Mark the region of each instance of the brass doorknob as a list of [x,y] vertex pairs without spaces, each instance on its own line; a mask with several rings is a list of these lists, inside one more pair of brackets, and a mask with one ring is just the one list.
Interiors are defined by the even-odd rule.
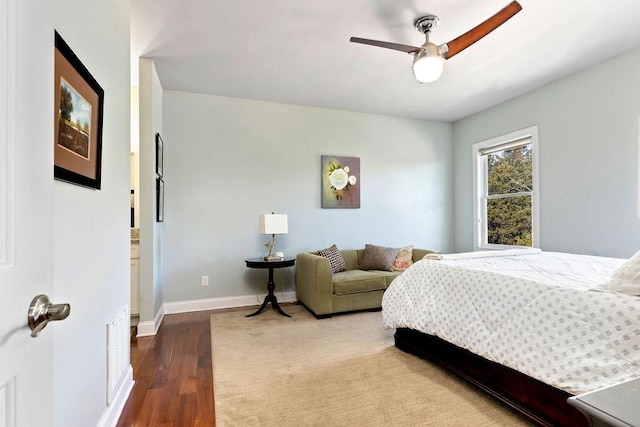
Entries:
[[42,330],[47,325],[49,321],[62,320],[66,319],[70,313],[70,304],[54,304],[50,303],[48,296],[40,294],[36,296],[31,303],[28,314],[28,322],[29,326],[32,331],[31,336],[36,338]]

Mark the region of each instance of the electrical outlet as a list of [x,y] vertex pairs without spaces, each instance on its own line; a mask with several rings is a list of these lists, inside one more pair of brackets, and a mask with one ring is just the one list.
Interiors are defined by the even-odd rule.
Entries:
[[201,279],[201,285],[204,286],[209,286],[209,276],[204,275]]

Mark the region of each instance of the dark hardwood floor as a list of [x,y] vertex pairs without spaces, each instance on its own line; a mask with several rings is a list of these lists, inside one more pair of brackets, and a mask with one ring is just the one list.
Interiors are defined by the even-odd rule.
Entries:
[[190,426],[215,426],[215,420],[210,339],[210,315],[217,311],[199,311],[201,312],[166,315],[157,334],[151,337],[131,338],[131,360],[135,384],[118,422],[117,426],[158,426],[167,427]]

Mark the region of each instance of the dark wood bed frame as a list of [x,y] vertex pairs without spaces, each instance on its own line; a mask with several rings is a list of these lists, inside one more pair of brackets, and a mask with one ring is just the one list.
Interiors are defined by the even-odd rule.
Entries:
[[575,408],[567,403],[567,399],[571,394],[551,386],[517,371],[486,359],[437,337],[411,329],[399,328],[395,334],[395,344],[399,349],[435,363],[450,371],[496,398],[537,425],[544,426],[589,426],[585,416]]

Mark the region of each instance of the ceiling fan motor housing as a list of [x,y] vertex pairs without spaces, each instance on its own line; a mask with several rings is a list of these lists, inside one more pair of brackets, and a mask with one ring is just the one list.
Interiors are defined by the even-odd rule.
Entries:
[[412,70],[415,78],[419,83],[427,83],[432,82],[438,79],[442,73],[444,65],[444,60],[443,56],[439,54],[438,46],[428,41],[422,46],[422,49],[414,54],[414,58],[412,66]]

